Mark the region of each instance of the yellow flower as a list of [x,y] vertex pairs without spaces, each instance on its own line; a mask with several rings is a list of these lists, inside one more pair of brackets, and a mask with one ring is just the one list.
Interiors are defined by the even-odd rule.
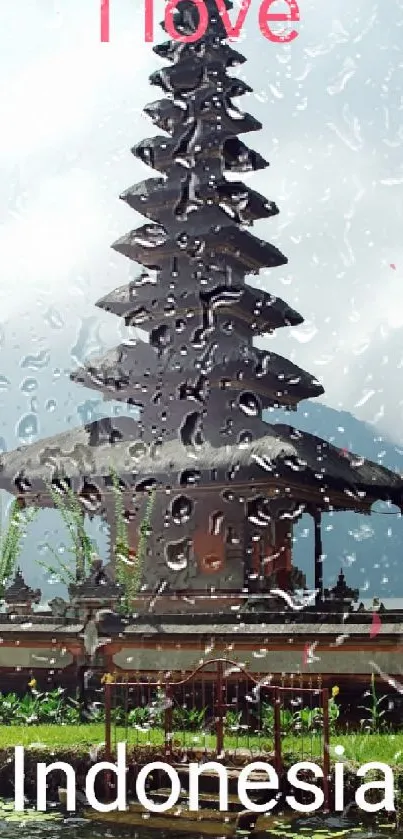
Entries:
[[101,680],[101,684],[110,684],[115,682],[115,678],[112,674],[108,673],[106,673],[102,676]]
[[336,684],[332,689],[332,698],[334,698],[339,694],[340,690],[338,686]]
[[31,689],[35,689],[37,685],[37,682],[35,678],[32,678],[28,683],[28,687]]

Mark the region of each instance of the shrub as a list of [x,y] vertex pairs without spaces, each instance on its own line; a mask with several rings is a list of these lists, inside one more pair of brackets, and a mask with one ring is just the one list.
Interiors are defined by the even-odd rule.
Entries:
[[242,712],[233,710],[227,710],[224,721],[224,728],[225,732],[229,734],[238,733],[241,727]]
[[65,690],[58,688],[48,692],[39,692],[34,689],[23,697],[19,697],[14,693],[4,695],[0,693],[0,722],[4,725],[57,724],[77,724],[80,720],[80,707],[78,701],[65,696]]
[[205,722],[206,709],[187,708],[185,707],[181,706],[179,707],[175,707],[173,711],[173,727],[178,730],[185,731],[197,731],[204,728]]

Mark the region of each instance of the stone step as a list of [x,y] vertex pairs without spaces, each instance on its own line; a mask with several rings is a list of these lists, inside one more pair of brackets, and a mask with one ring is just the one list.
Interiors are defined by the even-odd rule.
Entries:
[[84,817],[93,821],[109,824],[114,826],[125,825],[146,828],[153,828],[168,832],[172,830],[190,835],[234,836],[236,832],[238,813],[221,813],[216,810],[204,809],[196,813],[188,811],[183,805],[178,805],[164,813],[158,814],[146,812],[140,804],[131,803],[125,812],[100,813],[94,810],[88,810],[84,813]]
[[[210,810],[219,811],[219,797],[218,792],[199,792],[199,810],[212,809]],[[149,790],[148,797],[158,803],[168,799],[171,792],[169,788],[160,788],[157,790]],[[239,800],[238,795],[234,793],[228,795],[228,812],[238,812],[245,809]],[[176,806],[183,805],[187,810],[188,806],[188,794],[187,790],[182,790],[180,798]],[[254,801],[254,796],[251,790],[250,797]]]
[[[199,789],[201,793],[218,796],[220,780],[218,773],[207,769],[199,776]],[[228,791],[230,795],[237,795],[238,789],[238,781],[239,775],[242,769],[242,766],[230,768],[226,767],[226,775],[228,779]],[[181,786],[184,790],[188,790],[189,786],[189,768],[187,764],[173,764],[181,782]],[[268,778],[265,772],[254,771],[249,774],[249,780],[256,783],[267,783]]]
[[[125,826],[157,829],[168,832],[173,830],[177,833],[182,832],[191,836],[196,835],[208,835],[217,837],[241,835],[237,833],[239,812],[229,812],[221,813],[217,810],[205,809],[196,813],[189,811],[182,805],[178,805],[165,813],[157,814],[146,812],[140,804],[132,802],[125,811],[116,811],[105,813],[90,809],[85,810],[84,817],[89,820],[113,826]],[[253,829],[253,834],[265,834],[278,825],[277,817],[272,814],[259,814]]]

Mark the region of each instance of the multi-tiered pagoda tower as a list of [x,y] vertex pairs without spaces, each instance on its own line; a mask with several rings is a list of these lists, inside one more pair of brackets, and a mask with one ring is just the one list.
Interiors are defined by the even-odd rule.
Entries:
[[[138,407],[138,419],[122,417],[97,421],[83,428],[5,456],[0,484],[34,503],[50,504],[45,481],[67,478],[88,512],[105,515],[114,529],[110,469],[120,474],[132,547],[135,551],[149,487],[155,488],[152,525],[143,577],[143,592],[163,591],[161,601],[167,609],[192,594],[192,608],[222,608],[227,595],[279,585],[288,590],[304,582],[292,565],[292,525],[306,510],[315,520],[315,583],[320,600],[323,590],[320,512],[351,509],[367,512],[379,497],[402,505],[402,479],[387,470],[339,450],[320,439],[284,425],[269,426],[261,413],[274,406],[294,410],[300,400],[321,395],[324,390],[314,377],[271,351],[256,349],[253,339],[282,327],[299,325],[303,319],[287,303],[247,282],[246,276],[286,265],[287,259],[277,248],[250,233],[254,221],[277,215],[277,206],[236,179],[244,173],[262,170],[269,164],[238,138],[263,126],[249,114],[239,110],[232,100],[252,90],[231,72],[245,59],[225,42],[225,31],[213,0],[206,0],[210,22],[205,36],[196,43],[167,42],[154,50],[168,65],[151,76],[151,83],[163,90],[163,97],[144,109],[163,134],[142,141],[132,150],[136,158],[160,173],[127,189],[121,197],[148,220],[114,244],[114,249],[145,269],[128,285],[113,291],[96,305],[146,332],[149,340],[128,341],[72,375],[74,381],[101,392],[106,399],[121,400]],[[198,20],[194,4],[183,0],[174,14],[176,30],[186,36],[195,31]]]

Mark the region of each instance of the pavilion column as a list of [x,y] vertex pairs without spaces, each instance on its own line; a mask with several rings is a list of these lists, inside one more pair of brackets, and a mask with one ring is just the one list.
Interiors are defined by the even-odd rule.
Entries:
[[314,587],[317,592],[316,597],[316,604],[322,603],[323,599],[323,555],[322,541],[321,524],[321,512],[314,508],[311,513],[314,523]]

